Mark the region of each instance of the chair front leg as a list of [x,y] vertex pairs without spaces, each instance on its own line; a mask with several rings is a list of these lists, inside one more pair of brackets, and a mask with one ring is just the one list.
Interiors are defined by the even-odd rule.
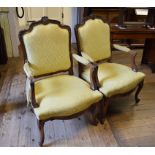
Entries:
[[44,126],[45,122],[43,121],[38,120],[38,126],[40,134],[40,139],[39,146],[43,146],[44,141],[45,137],[44,132]]
[[140,100],[138,96],[143,87],[144,79],[143,81],[139,83],[137,90],[135,94],[135,99],[136,103],[134,104],[138,105],[138,103]]

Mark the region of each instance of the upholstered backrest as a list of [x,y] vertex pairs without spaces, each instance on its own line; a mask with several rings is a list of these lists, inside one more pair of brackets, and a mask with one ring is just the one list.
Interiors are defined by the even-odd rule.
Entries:
[[36,76],[65,70],[69,69],[71,67],[70,52],[70,36],[68,28],[60,27],[60,25],[56,23],[49,23],[47,24],[40,24],[34,25],[31,31],[26,32],[23,36],[23,42],[24,44],[27,57],[29,63],[34,77],[35,76]]
[[85,52],[87,54],[95,61],[97,61],[108,58],[111,56],[110,39],[110,29],[108,24],[104,23],[101,19],[97,18],[95,19],[88,19],[85,23],[78,26],[77,25],[76,31],[77,37],[79,41],[80,50],[81,52]]

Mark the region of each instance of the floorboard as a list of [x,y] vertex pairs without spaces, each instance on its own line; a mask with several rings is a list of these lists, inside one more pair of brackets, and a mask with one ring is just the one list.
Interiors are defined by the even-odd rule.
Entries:
[[[144,87],[140,95],[141,100],[138,106],[134,106],[134,93],[127,97],[112,99],[110,105],[107,119],[104,125],[92,126],[87,119],[86,115],[83,115],[77,118],[63,121],[61,120],[50,121],[45,124],[45,145],[43,146],[49,147],[53,146],[57,147],[62,146],[78,146],[82,147],[86,146],[93,146],[97,147],[102,146],[155,146],[155,133],[154,135],[155,122],[155,74],[152,74],[150,69],[145,65],[140,65],[140,62],[142,54],[142,50],[138,50],[137,62],[139,70],[143,71],[146,75]],[[39,136],[36,119],[35,116],[27,106],[26,104],[25,89],[25,80],[26,78],[22,68],[23,66],[23,60],[20,58],[13,58],[9,60],[7,65],[1,65],[0,68],[1,75],[0,82],[0,146],[38,146]],[[130,66],[130,59],[128,54],[115,51],[113,54],[113,62],[124,64]],[[76,64],[75,62],[74,67],[75,72],[77,75]]]

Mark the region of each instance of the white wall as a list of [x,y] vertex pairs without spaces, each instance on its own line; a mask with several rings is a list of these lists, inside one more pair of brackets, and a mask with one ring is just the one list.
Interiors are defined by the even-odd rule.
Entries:
[[[28,25],[27,22],[28,17],[27,8],[24,8],[25,12],[25,14],[23,18],[21,19],[17,18],[16,13],[15,7],[13,8],[14,7],[10,8],[9,9],[9,18],[11,37],[12,42],[13,46],[13,56],[17,57],[18,56],[19,56],[18,46],[20,43],[18,38],[18,34],[21,29],[23,29],[27,28]],[[64,17],[62,23],[70,26],[71,28],[72,33],[71,37],[72,36],[71,40],[72,42],[76,42],[74,31],[74,27],[76,23],[77,25],[77,8],[75,7],[64,7],[63,9],[62,7],[63,14],[64,12]],[[19,10],[20,12],[20,9]],[[50,16],[49,17],[50,19]]]
[[12,57],[13,55],[13,49],[10,31],[9,17],[8,19],[9,13],[9,9],[6,7],[0,7],[0,22],[2,29],[3,27],[4,32],[4,36],[6,45],[7,55],[8,57]]
[[64,15],[63,24],[69,25],[71,27],[71,31],[72,35],[70,36],[72,36],[71,40],[74,44],[76,42],[74,30],[74,28],[77,23],[77,8],[75,7],[64,7],[63,10]]
[[[62,10],[64,14],[64,17],[62,23],[66,25],[69,25],[71,28],[72,32],[72,36],[71,40],[72,42],[76,42],[75,36],[74,33],[74,27],[76,23],[77,25],[77,8],[75,7],[63,7]],[[26,24],[27,24],[26,20],[31,17],[28,16],[30,16],[28,12],[28,10],[30,8],[24,8],[25,12],[25,14],[24,18],[20,19],[18,19],[19,23],[19,29],[21,29],[27,26]],[[49,14],[47,11],[48,9],[50,12],[50,9],[50,8],[45,9],[43,8],[44,9],[39,8],[35,9],[34,7],[33,12],[35,13],[36,11],[37,16],[39,13],[41,17],[42,14],[42,16],[46,15],[50,17],[48,18],[52,18],[52,14],[51,16],[49,11]],[[57,8],[53,8],[51,11],[52,11],[51,13],[53,14],[54,9],[57,14],[61,11],[58,11],[58,8]],[[38,13],[38,11],[41,11],[39,10],[43,10],[42,12]],[[29,11],[30,13],[31,11],[31,10]],[[57,15],[53,16],[56,17],[56,16]],[[20,9],[19,10],[20,12]],[[61,22],[61,19],[60,20]]]
[[[24,8],[24,14],[23,18],[18,18],[17,16],[19,26],[19,30],[24,29],[27,24],[27,10],[28,9]],[[20,8],[20,6],[18,10],[20,15],[22,14],[21,10],[22,11]]]
[[8,20],[9,18],[10,32],[12,42],[13,50],[13,57],[18,57],[19,55],[18,47],[19,43],[18,34],[19,30],[18,26],[18,22],[15,12],[15,8],[11,7],[9,9]]

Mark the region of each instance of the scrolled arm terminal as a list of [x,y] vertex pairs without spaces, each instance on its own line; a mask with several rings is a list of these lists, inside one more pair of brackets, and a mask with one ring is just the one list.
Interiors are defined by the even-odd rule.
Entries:
[[82,53],[81,52],[82,56],[76,55],[78,54],[73,54],[73,58],[79,62],[80,63],[86,66],[90,67],[90,83],[91,87],[93,90],[97,90],[99,87],[98,72],[98,64],[94,62],[92,58],[83,52]]
[[128,53],[130,53],[131,57],[131,67],[133,71],[137,72],[138,70],[135,59],[136,59],[137,52],[135,50],[131,50],[131,49],[125,46],[122,46],[117,44],[113,44],[113,47],[118,50]]

